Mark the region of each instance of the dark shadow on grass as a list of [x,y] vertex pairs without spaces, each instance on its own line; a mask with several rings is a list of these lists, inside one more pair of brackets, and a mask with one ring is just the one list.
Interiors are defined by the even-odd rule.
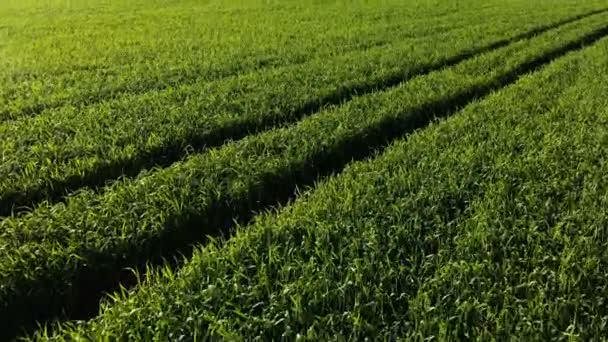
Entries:
[[[146,265],[157,265],[169,260],[177,260],[182,255],[189,256],[194,245],[204,243],[207,236],[228,235],[236,223],[246,224],[252,220],[257,212],[276,206],[284,205],[296,197],[296,189],[310,186],[330,175],[340,172],[352,160],[363,160],[382,150],[389,143],[429,124],[432,120],[452,115],[473,101],[514,83],[521,76],[534,71],[569,52],[574,51],[595,42],[608,34],[608,25],[587,35],[578,40],[565,45],[518,67],[512,72],[498,76],[490,81],[470,88],[456,95],[402,113],[343,141],[329,150],[323,151],[279,174],[266,174],[254,188],[247,189],[245,197],[219,200],[205,212],[186,212],[182,215],[172,218],[163,233],[148,240],[145,245],[126,251],[122,257],[103,255],[88,255],[90,265],[79,265],[71,276],[71,288],[49,289],[48,283],[32,284],[32,294],[20,297],[5,305],[0,315],[5,331],[0,338],[14,336],[20,328],[27,327],[31,328],[34,321],[89,319],[98,313],[100,301],[106,293],[111,293],[121,286],[130,287],[136,284],[133,273],[124,269],[133,268],[144,271]],[[458,199],[458,214],[465,209],[466,199]],[[104,266],[91,269],[90,264]]]
[[130,159],[106,163],[95,170],[85,174],[27,189],[22,192],[8,192],[0,195],[0,216],[17,215],[27,211],[44,201],[53,203],[62,201],[66,195],[82,188],[90,188],[97,189],[120,177],[134,177],[143,170],[155,167],[165,167],[187,157],[187,151],[201,152],[207,148],[220,146],[230,140],[235,140],[279,126],[291,124],[306,116],[314,114],[329,106],[336,105],[349,101],[354,97],[394,87],[415,77],[424,75],[457,64],[474,57],[545,32],[590,16],[608,11],[607,8],[569,18],[551,25],[543,26],[511,38],[497,41],[484,47],[467,51],[437,63],[424,66],[408,74],[396,73],[384,79],[371,82],[365,82],[342,88],[327,96],[307,103],[289,113],[278,118],[270,115],[242,117],[227,122],[214,129],[171,142],[164,146],[138,155]]

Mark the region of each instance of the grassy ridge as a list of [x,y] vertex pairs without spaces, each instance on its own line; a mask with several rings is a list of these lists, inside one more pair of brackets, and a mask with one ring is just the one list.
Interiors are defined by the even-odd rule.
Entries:
[[67,204],[40,207],[34,212],[19,218],[7,218],[0,223],[0,314],[8,328],[36,317],[55,313],[60,309],[77,311],[96,291],[122,267],[148,261],[159,254],[170,253],[177,247],[186,245],[205,233],[212,233],[231,224],[233,217],[247,217],[251,212],[290,194],[294,186],[311,183],[318,174],[338,170],[353,157],[358,157],[394,137],[426,123],[436,115],[446,115],[472,99],[514,80],[521,74],[568,51],[608,33],[606,29],[600,30],[577,25],[554,30],[536,38],[519,42],[464,62],[459,65],[416,78],[392,90],[359,97],[337,108],[306,118],[293,127],[278,129],[212,150],[205,154],[191,156],[187,161],[145,175],[133,181],[127,180],[116,183],[101,194],[85,192],[68,199]]
[[[99,186],[122,175],[134,175],[144,168],[157,165],[168,165],[184,156],[186,150],[218,145],[231,138],[236,139],[256,131],[297,120],[308,113],[317,111],[328,105],[340,103],[357,94],[391,86],[415,75],[456,63],[475,54],[510,43],[511,38],[517,40],[552,27],[551,23],[540,25],[533,23],[523,25],[514,19],[506,24],[441,34],[431,39],[423,38],[393,45],[345,54],[329,60],[323,58],[295,66],[289,66],[227,78],[216,82],[196,84],[142,95],[130,95],[84,108],[69,106],[45,113],[35,118],[0,125],[2,162],[0,173],[0,214],[8,215],[13,208],[45,200],[56,200],[66,193],[84,186]],[[576,22],[565,24],[565,28],[578,28],[582,30],[602,26],[607,18],[604,12]]]
[[350,166],[344,173],[319,185],[315,190],[278,214],[261,215],[255,224],[240,230],[224,245],[215,242],[203,248],[176,274],[168,268],[151,277],[135,292],[105,307],[101,316],[83,325],[65,326],[52,337],[56,340],[90,338],[165,340],[184,336],[236,340],[257,336],[262,339],[383,339],[402,337],[413,339],[502,339],[545,340],[553,339],[586,340],[603,338],[608,314],[604,303],[608,297],[605,281],[608,262],[606,175],[608,104],[604,95],[608,90],[608,40],[603,40],[596,46],[563,58],[541,72],[521,79],[518,83],[464,109],[460,114],[395,144],[375,160]]

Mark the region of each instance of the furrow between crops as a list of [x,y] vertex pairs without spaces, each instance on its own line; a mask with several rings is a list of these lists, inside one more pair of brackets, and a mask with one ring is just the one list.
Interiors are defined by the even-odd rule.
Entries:
[[118,182],[99,194],[89,191],[70,197],[65,204],[44,206],[23,217],[5,219],[0,226],[0,317],[11,332],[36,320],[44,320],[62,313],[71,318],[86,317],[95,313],[101,293],[116,288],[118,282],[130,283],[128,279],[121,279],[123,267],[136,267],[163,257],[168,258],[186,251],[192,244],[231,228],[235,222],[246,222],[258,211],[288,200],[296,188],[312,185],[324,176],[340,171],[351,160],[365,158],[394,139],[425,125],[435,118],[450,115],[474,100],[514,82],[522,75],[533,71],[569,52],[595,42],[608,33],[608,27],[584,33],[558,30],[487,53],[453,66],[418,77],[391,90],[360,96],[341,106],[307,118],[293,126],[269,131],[190,158],[169,168],[143,175],[137,179]]
[[[235,140],[279,126],[292,124],[327,107],[346,103],[356,96],[391,88],[414,77],[452,66],[479,55],[555,29],[566,29],[585,24],[588,19],[593,27],[603,25],[603,17],[595,17],[590,14],[591,18],[578,20],[571,18],[566,23],[534,29],[507,39],[499,39],[478,48],[466,49],[454,55],[437,58],[435,63],[404,66],[392,59],[390,68],[371,77],[363,77],[358,73],[366,71],[356,69],[342,79],[336,75],[337,85],[328,80],[317,89],[315,96],[301,95],[311,90],[308,82],[292,81],[290,76],[267,76],[271,85],[273,80],[282,85],[280,90],[261,90],[260,94],[243,92],[242,88],[231,89],[236,95],[218,93],[231,99],[244,97],[245,103],[265,98],[262,108],[240,114],[229,113],[215,116],[196,115],[182,112],[187,110],[179,108],[175,118],[167,119],[165,107],[158,106],[158,120],[168,122],[160,124],[156,121],[156,114],[135,120],[121,116],[98,126],[93,112],[90,118],[82,119],[84,114],[77,112],[72,113],[74,125],[90,120],[90,134],[78,133],[79,127],[62,127],[61,117],[40,118],[40,125],[58,125],[45,143],[37,128],[28,127],[29,122],[10,128],[14,139],[5,139],[3,150],[4,165],[0,168],[4,176],[0,183],[0,216],[25,211],[43,201],[56,202],[63,201],[64,196],[85,187],[97,188],[119,177],[131,177],[146,169],[153,167],[165,167],[184,158],[190,153],[221,145],[230,140]],[[101,135],[111,136],[106,125],[124,126],[122,134],[129,134],[114,141],[103,142]],[[253,87],[257,89],[265,81],[253,76],[245,81],[235,78],[236,87]],[[250,106],[236,103],[218,103],[212,102],[208,110],[213,111],[215,106],[220,107]],[[294,78],[307,77],[313,80],[306,67],[294,71]],[[83,143],[65,141],[58,137],[79,134]],[[29,135],[36,136],[36,146],[22,146],[21,140],[29,140]],[[322,65],[314,71],[321,75],[326,66]],[[99,151],[92,154],[84,149],[93,147]],[[148,102],[143,102],[142,110],[149,110]],[[145,131],[140,135],[134,135],[134,131]]]

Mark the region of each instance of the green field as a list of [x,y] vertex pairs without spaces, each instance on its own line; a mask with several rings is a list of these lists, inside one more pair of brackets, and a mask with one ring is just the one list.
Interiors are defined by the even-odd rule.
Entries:
[[603,340],[608,338],[608,3],[604,0],[275,0],[44,0],[0,1],[0,340],[108,341],[293,340]]

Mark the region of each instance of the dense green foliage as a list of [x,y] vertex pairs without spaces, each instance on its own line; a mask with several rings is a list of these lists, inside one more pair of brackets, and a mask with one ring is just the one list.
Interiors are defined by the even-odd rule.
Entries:
[[[598,338],[607,323],[605,275],[605,173],[608,66],[608,9],[603,1],[443,0],[301,2],[250,0],[228,2],[179,0],[91,1],[27,0],[0,3],[0,323],[0,339],[9,338],[38,322],[93,318],[104,292],[135,285],[135,274],[146,281],[105,303],[99,317],[78,323],[57,323],[52,331],[40,329],[33,338],[78,340],[272,339],[388,338],[439,339],[499,338],[534,339]],[[183,260],[156,269],[163,258]]]
[[459,28],[466,28],[484,18],[498,29],[515,16],[527,15],[527,21],[518,23],[524,25],[543,19],[550,21],[564,16],[585,13],[598,7],[595,3],[582,4],[561,0],[562,6],[557,7],[542,1],[505,3],[495,0],[477,3],[472,7],[465,4],[450,4],[444,1],[396,0],[363,2],[341,1],[320,5],[301,4],[297,1],[277,2],[269,6],[267,1],[243,1],[234,3],[234,8],[224,2],[204,1],[160,1],[156,0],[118,1],[7,0],[0,4],[0,24],[7,37],[1,44],[0,76],[3,86],[0,90],[0,116],[15,117],[39,112],[48,107],[70,103],[87,103],[125,91],[140,92],[212,79],[254,69],[302,62],[311,59],[385,44],[409,38],[419,38]]
[[[491,47],[506,45],[512,39],[516,40],[577,17],[567,8],[547,15],[543,13],[519,15],[497,23],[492,19],[501,15],[488,16],[484,11],[468,17],[470,26],[444,32],[440,29],[427,36],[404,39],[367,49],[352,51],[329,58],[310,52],[311,61],[242,74],[210,82],[196,82],[139,94],[131,92],[84,107],[68,105],[44,112],[32,119],[12,121],[0,124],[2,163],[0,167],[0,202],[7,210],[1,214],[8,214],[13,207],[47,199],[52,200],[82,186],[98,186],[123,174],[135,175],[144,167],[169,164],[182,158],[188,150],[219,145],[229,139],[236,139],[255,131],[290,122],[326,106],[340,103],[357,94],[394,85],[415,75],[446,66]],[[605,23],[605,16],[596,15],[581,21],[599,27]],[[96,84],[106,84],[99,79]]]
[[503,338],[540,340],[578,336],[583,340],[602,337],[608,315],[603,299],[608,295],[605,279],[608,261],[606,176],[608,169],[604,160],[608,149],[608,101],[604,95],[608,90],[608,39],[598,45],[560,60],[542,72],[525,77],[516,84],[468,106],[456,116],[392,145],[385,153],[369,161],[349,166],[341,175],[317,185],[316,189],[279,213],[262,214],[254,225],[243,227],[225,244],[213,243],[201,249],[176,273],[167,268],[155,274],[133,295],[120,298],[114,306],[107,306],[100,317],[85,325],[63,332],[78,337],[102,337],[177,339],[181,336],[216,337],[241,340],[249,337],[324,340],[339,335],[350,338],[376,337]]

